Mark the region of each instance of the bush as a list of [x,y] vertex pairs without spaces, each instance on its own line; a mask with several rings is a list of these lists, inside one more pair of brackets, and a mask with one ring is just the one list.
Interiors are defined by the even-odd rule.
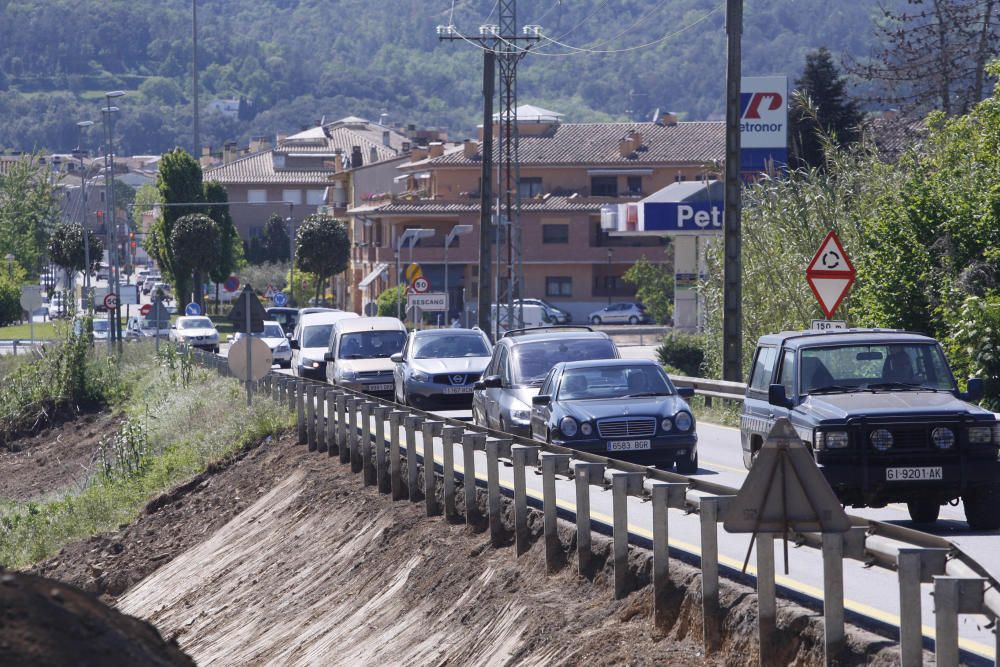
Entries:
[[[383,316],[396,317],[400,311],[402,315],[402,319],[406,320],[406,285],[400,285],[400,286],[389,288],[384,291],[377,297],[378,315]],[[402,304],[401,312],[398,308],[397,300]]]
[[982,404],[992,410],[1000,410],[1000,296],[969,297],[964,300],[953,325],[952,335],[942,341],[946,349],[957,380],[961,383],[968,377],[977,377],[984,381],[984,397]]
[[706,342],[702,336],[677,332],[671,332],[665,336],[661,345],[657,350],[657,357],[661,364],[678,370],[681,374],[698,378],[702,372],[702,366],[705,356],[704,350]]

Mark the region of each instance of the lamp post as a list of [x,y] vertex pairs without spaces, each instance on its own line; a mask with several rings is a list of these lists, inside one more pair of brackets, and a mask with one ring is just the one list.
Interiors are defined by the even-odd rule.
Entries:
[[8,275],[8,279],[12,281],[13,279],[13,262],[15,258],[13,254],[9,253],[5,255],[5,259],[7,263]]
[[458,224],[451,229],[446,238],[444,246],[444,292],[446,295],[446,317],[450,311],[449,274],[449,262],[448,253],[451,242],[460,235],[470,234],[473,229],[472,224]]
[[289,247],[290,265],[289,288],[289,306],[295,306],[296,302],[294,298],[295,283],[294,282],[295,250],[295,236],[294,221],[291,215],[292,204],[289,204],[290,213],[286,220],[289,227]]
[[413,245],[421,238],[432,237],[435,233],[434,229],[418,228],[409,228],[404,230],[397,240],[395,247],[395,252],[397,283],[397,318],[402,320],[402,309],[401,305],[402,297],[402,290],[398,288],[403,284],[400,262],[400,250],[404,245],[409,244],[410,252],[410,264],[412,264],[412,255]]
[[[111,105],[111,100],[125,95],[124,91],[117,90],[105,93],[107,105],[102,111],[104,115],[106,124],[108,152],[106,158],[106,173],[105,177],[106,193],[106,207],[110,214],[107,218],[110,225],[109,230],[110,265],[111,291],[117,295],[120,290],[120,260],[117,245],[117,228],[114,195],[114,155],[113,132],[113,114],[119,112],[119,108]],[[112,320],[109,333],[109,341],[116,341],[121,344],[120,303],[111,310]]]
[[609,307],[611,304],[611,265],[613,253],[613,248],[609,247],[607,249],[608,264],[607,277],[607,289],[608,291],[607,300]]
[[93,126],[95,122],[87,120],[77,122],[78,132],[78,145],[73,154],[79,160],[81,179],[80,207],[84,249],[84,298],[85,308],[88,312],[92,311],[93,303],[92,304],[90,275],[91,269],[89,238],[89,231],[87,223],[87,211],[86,188],[87,175],[84,164],[84,159],[88,153],[82,147],[82,140],[84,129]]

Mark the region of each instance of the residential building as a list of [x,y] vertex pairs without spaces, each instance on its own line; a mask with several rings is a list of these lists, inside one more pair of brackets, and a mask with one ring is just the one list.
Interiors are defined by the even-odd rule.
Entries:
[[[565,123],[558,113],[528,105],[518,108],[516,120],[519,132],[520,177],[519,188],[524,276],[522,296],[544,298],[571,312],[575,321],[584,321],[588,313],[609,302],[634,299],[636,287],[623,283],[622,274],[640,258],[669,265],[672,259],[665,239],[659,237],[615,238],[600,227],[601,207],[625,201],[635,201],[674,182],[707,179],[725,157],[725,128],[722,122],[678,122],[673,114],[666,114],[656,122],[598,123]],[[408,161],[398,167],[406,186],[403,194],[366,201],[349,209],[355,238],[353,306],[363,310],[383,290],[397,283],[395,241],[407,228],[432,229],[435,234],[402,251],[401,264],[418,263],[433,292],[445,289],[444,240],[456,224],[472,225],[472,233],[457,237],[448,250],[447,281],[452,318],[462,312],[466,304],[474,304],[478,293],[481,150],[481,138],[452,145],[436,142],[412,148]],[[501,267],[500,286],[505,287],[506,267]]]

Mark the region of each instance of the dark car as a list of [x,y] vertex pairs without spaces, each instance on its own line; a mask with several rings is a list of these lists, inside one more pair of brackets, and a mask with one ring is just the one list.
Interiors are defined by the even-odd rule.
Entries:
[[592,331],[589,327],[575,326],[557,326],[508,331],[496,344],[482,380],[474,384],[472,413],[475,424],[530,438],[531,401],[554,365],[560,362],[597,359],[615,359],[619,357],[618,350],[606,333]]
[[531,431],[535,439],[601,455],[665,469],[675,467],[680,474],[692,474],[698,470],[697,437],[694,418],[684,398],[693,395],[692,389],[676,389],[663,369],[655,361],[618,359],[559,363],[549,372],[539,392],[532,400]]
[[266,309],[270,319],[276,321],[280,324],[287,338],[291,339],[299,318],[299,309],[287,307],[270,307]]
[[744,462],[748,469],[777,418],[788,417],[842,503],[856,507],[881,507],[893,502],[905,502],[914,522],[929,523],[936,521],[942,504],[961,498],[968,522],[973,529],[1000,528],[1000,427],[994,414],[968,402],[981,398],[982,382],[970,378],[967,392],[960,393],[940,345],[932,338],[918,334],[888,330],[855,329],[836,332],[787,332],[761,337],[756,350],[741,417],[741,431]]

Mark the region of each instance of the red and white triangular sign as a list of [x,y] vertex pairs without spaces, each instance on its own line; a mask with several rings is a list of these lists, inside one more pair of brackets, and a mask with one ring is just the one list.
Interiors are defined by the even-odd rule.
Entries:
[[830,231],[807,268],[806,275],[809,284],[827,318],[831,318],[846,295],[854,281],[856,272],[834,231]]

